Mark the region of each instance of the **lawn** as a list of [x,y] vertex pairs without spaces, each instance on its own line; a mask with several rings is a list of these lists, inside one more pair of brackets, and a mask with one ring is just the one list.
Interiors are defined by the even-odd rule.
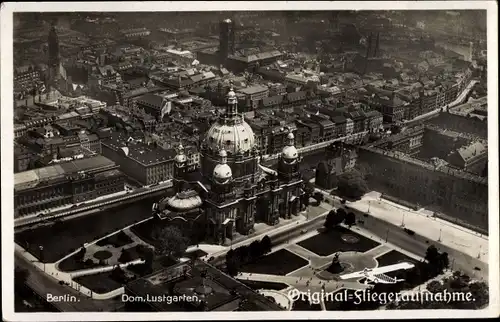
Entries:
[[71,252],[81,247],[84,243],[88,243],[141,220],[151,217],[151,204],[155,201],[151,199],[147,199],[134,203],[120,206],[100,212],[64,221],[60,221],[49,226],[45,226],[21,232],[15,234],[15,241],[23,247],[28,248],[29,252],[39,259],[41,256],[39,246],[43,246],[43,256],[42,261],[48,263],[54,262]]
[[116,289],[122,287],[122,285],[114,280],[110,277],[111,272],[106,272],[97,274],[78,277],[73,280],[78,283],[88,288],[94,292],[99,293],[107,293]]
[[[101,273],[91,275],[83,276],[75,278],[74,281],[88,288],[97,293],[106,293],[116,289],[123,285],[111,277],[112,271]],[[150,272],[145,272],[141,267],[141,265],[132,265],[122,270],[127,273],[129,283],[130,282],[136,279],[150,274]],[[153,271],[156,271],[164,267],[168,267],[177,263],[176,261],[166,257],[158,257],[153,262]],[[132,250],[132,253],[138,255],[137,250]]]
[[88,262],[89,264],[79,261],[76,260],[76,254],[72,256],[71,256],[59,263],[59,269],[64,272],[70,272],[85,269],[100,267],[107,266],[109,266],[105,264],[103,265],[96,263],[92,262],[92,263]]
[[99,260],[105,260],[110,258],[111,256],[112,258],[112,253],[108,251],[104,250],[100,250],[102,251],[96,251],[98,252],[94,253],[93,257]]
[[[379,267],[395,264],[402,262],[407,262],[415,264],[419,261],[406,255],[395,250],[393,250],[389,252],[376,258],[379,264]],[[384,273],[387,275],[393,277],[395,276],[396,272],[390,272],[388,273]]]
[[278,251],[262,257],[251,263],[246,264],[241,267],[241,272],[277,275],[285,275],[308,264],[308,261],[284,249]]
[[133,240],[125,233],[123,231],[119,231],[119,232],[113,235],[101,240],[96,243],[96,245],[101,246],[111,245],[116,248],[118,248],[129,244],[133,242]]
[[328,256],[337,252],[345,252],[350,251],[365,252],[379,245],[379,243],[356,233],[344,227],[339,226],[329,231],[326,231],[298,243],[301,246],[321,256]]
[[190,259],[195,259],[203,257],[207,255],[208,253],[200,249],[196,249],[195,251],[183,253],[185,254],[182,256]]
[[162,223],[157,220],[152,219],[133,226],[130,228],[131,232],[132,232],[145,242],[152,245],[155,243],[153,237],[152,239],[152,234],[156,229],[160,229],[157,227]]
[[125,261],[127,262],[135,260],[141,258],[142,255],[144,255],[144,249],[147,248],[146,246],[142,245],[136,245],[132,247],[123,250],[123,251],[128,253],[129,255],[129,260]]
[[275,290],[279,291],[287,288],[289,285],[283,283],[273,282],[258,281],[246,280],[238,280],[253,289],[256,290],[262,289],[269,290]]

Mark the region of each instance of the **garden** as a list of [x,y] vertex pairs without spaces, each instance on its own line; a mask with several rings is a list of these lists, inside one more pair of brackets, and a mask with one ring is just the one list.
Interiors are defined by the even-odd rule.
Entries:
[[329,230],[320,233],[314,236],[300,242],[297,244],[321,256],[328,256],[337,252],[346,252],[350,251],[365,252],[381,244],[371,239],[367,238],[341,226],[337,226]]
[[242,272],[251,273],[265,274],[276,275],[285,275],[302,267],[308,264],[308,261],[284,249],[275,252],[259,258],[252,262],[244,265],[240,268]]

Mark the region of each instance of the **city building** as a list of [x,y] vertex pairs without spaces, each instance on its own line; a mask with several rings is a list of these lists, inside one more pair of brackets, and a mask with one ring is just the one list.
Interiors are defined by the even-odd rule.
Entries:
[[[383,141],[374,145],[363,146],[358,149],[358,163],[369,169],[371,175],[367,177],[370,189],[380,192],[385,195],[412,203],[418,207],[424,207],[447,220],[454,221],[466,226],[473,226],[484,230],[488,229],[488,181],[486,177],[459,169],[438,157],[430,157],[425,159],[417,156],[418,150],[423,150],[421,134],[425,129],[418,127],[416,129],[402,132],[396,142]],[[476,162],[476,158],[473,154],[474,150],[467,148],[460,151],[463,156],[470,160],[472,165]],[[478,145],[474,143],[471,147],[476,147],[477,160],[481,160]],[[463,165],[467,166],[465,159]],[[424,133],[424,142],[426,141]]]
[[338,177],[344,173],[355,168],[357,158],[357,154],[354,146],[352,146],[339,142],[329,145],[325,150],[325,160],[319,163],[316,169],[316,173],[315,184],[324,189],[332,189],[337,187],[338,181]]
[[125,295],[137,297],[159,297],[167,296],[176,297],[184,300],[171,303],[164,301],[148,301],[144,302],[132,301],[126,301],[126,311],[143,312],[164,312],[181,311],[185,312],[210,311],[220,312],[243,311],[274,311],[285,310],[265,296],[253,290],[241,282],[229,276],[206,262],[199,260],[191,260],[155,272],[145,277],[135,280],[125,286]]
[[229,55],[234,55],[235,49],[235,22],[230,19],[225,19],[219,23],[219,63],[225,67],[227,63],[227,59]]
[[142,28],[135,28],[120,30],[120,32],[124,38],[128,39],[133,38],[147,37],[148,36],[151,34],[151,31],[144,27],[140,27]]
[[42,168],[16,173],[14,177],[14,201],[15,217],[41,212],[52,208],[72,204],[81,203],[92,199],[124,190],[124,177],[117,164],[102,156],[93,156],[95,157],[57,164]]
[[454,151],[449,154],[446,161],[453,167],[480,175],[487,166],[488,156],[487,145],[486,141],[482,142],[480,141],[476,141],[469,145],[461,147]]
[[237,92],[244,94],[245,98],[245,105],[251,109],[255,109],[259,107],[259,105],[260,101],[269,96],[269,89],[267,86],[261,85],[253,85],[237,90]]
[[144,186],[154,184],[172,179],[173,175],[173,160],[175,156],[175,152],[171,150],[165,150],[159,147],[155,144],[145,144],[143,138],[135,138],[119,132],[113,132],[111,136],[102,142],[102,155],[112,160],[118,164],[122,172],[139,183]]

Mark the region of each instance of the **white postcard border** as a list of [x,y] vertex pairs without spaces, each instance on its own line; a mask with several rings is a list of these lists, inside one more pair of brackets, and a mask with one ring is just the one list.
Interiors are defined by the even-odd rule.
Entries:
[[[180,1],[176,2],[46,2],[2,3],[0,8],[1,74],[0,82],[1,90],[1,120],[2,200],[2,308],[4,321],[77,321],[83,319],[87,321],[114,320],[122,321],[135,320],[152,320],[263,319],[350,319],[370,317],[374,319],[443,318],[465,318],[494,317],[499,315],[499,271],[493,268],[500,267],[499,260],[498,148],[498,51],[497,40],[498,29],[497,4],[493,1],[339,1],[332,2],[314,1],[301,1],[223,2]],[[13,284],[14,269],[13,200],[13,115],[13,72],[13,12],[42,11],[62,12],[68,11],[181,11],[263,10],[269,10],[433,10],[488,9],[487,18],[488,62],[488,112],[489,168],[489,267],[490,303],[487,310],[419,310],[361,311],[354,312],[330,311],[229,312],[179,313],[89,313],[85,312],[71,313],[14,313]]]

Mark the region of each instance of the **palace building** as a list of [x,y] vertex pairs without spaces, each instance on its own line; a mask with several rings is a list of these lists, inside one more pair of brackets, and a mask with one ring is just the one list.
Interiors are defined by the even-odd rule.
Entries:
[[287,136],[287,142],[281,154],[277,172],[260,164],[260,152],[257,146],[253,130],[238,111],[238,101],[232,87],[227,96],[227,106],[225,111],[207,132],[200,145],[201,169],[199,174],[187,173],[187,158],[182,145],[180,145],[174,163],[174,182],[175,196],[166,197],[153,205],[153,211],[158,218],[176,223],[199,238],[222,244],[235,237],[235,234],[246,235],[252,232],[255,222],[262,222],[272,226],[278,224],[280,218],[289,219],[298,214],[303,208],[303,183],[299,169],[300,159],[294,141],[294,135],[291,130]]

